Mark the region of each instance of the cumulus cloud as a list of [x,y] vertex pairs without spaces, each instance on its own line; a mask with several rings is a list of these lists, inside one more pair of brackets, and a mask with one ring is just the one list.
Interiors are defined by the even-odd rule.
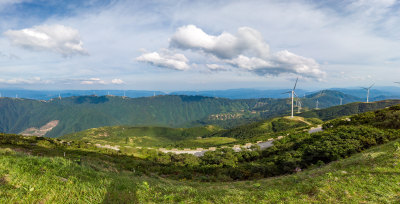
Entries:
[[112,79],[111,83],[114,84],[124,84],[125,82],[123,80],[119,79]]
[[190,61],[182,54],[172,54],[165,52],[161,53],[155,52],[148,52],[150,53],[145,53],[140,56],[136,58],[137,61],[151,64],[155,66],[173,69],[178,70],[185,70],[189,69],[188,61]]
[[268,57],[269,53],[269,46],[264,41],[262,37],[261,33],[254,29],[247,27],[242,27],[238,29],[236,36],[232,34],[225,32],[217,36],[209,35],[199,28],[194,25],[189,25],[178,28],[177,32],[171,37],[170,42],[170,46],[182,49],[200,50],[206,53],[212,54],[220,58],[227,59],[235,57],[242,53],[246,52],[250,52],[254,53],[257,57]]
[[35,26],[31,28],[27,28],[20,30],[9,30],[4,33],[6,37],[10,40],[13,45],[19,46],[23,48],[34,50],[45,51],[49,51],[54,52],[60,54],[65,57],[69,57],[75,55],[87,55],[88,53],[83,47],[83,43],[80,39],[79,33],[76,29],[57,24],[55,25],[45,25]]
[[[261,75],[278,75],[284,73],[296,74],[304,77],[320,79],[325,77],[325,72],[322,71],[319,64],[313,59],[300,56],[285,50],[274,53],[270,53],[269,46],[264,40],[260,32],[254,29],[247,27],[240,27],[235,35],[225,32],[219,35],[210,35],[206,33],[201,29],[193,25],[188,25],[179,28],[170,40],[170,47],[186,50],[187,49],[204,53],[214,56],[221,62],[226,63],[232,66]],[[212,70],[218,67],[215,65],[206,64],[206,66]]]

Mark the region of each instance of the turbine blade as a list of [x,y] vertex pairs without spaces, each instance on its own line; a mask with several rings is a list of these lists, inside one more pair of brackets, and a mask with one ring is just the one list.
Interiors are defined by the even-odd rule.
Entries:
[[295,90],[298,80],[298,77],[297,77],[293,90]]
[[294,92],[293,92],[296,97],[298,97],[296,93]]
[[293,91],[289,91],[281,93],[282,94],[292,93],[291,92]]
[[367,89],[371,89],[375,84],[375,81],[374,83]]

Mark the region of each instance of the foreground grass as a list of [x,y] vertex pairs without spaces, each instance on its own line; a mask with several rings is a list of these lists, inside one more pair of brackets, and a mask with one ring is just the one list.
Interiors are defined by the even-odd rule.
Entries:
[[134,171],[121,171],[111,168],[100,168],[60,157],[43,157],[27,155],[27,150],[21,147],[0,148],[0,203],[153,203],[174,203],[178,202],[191,203],[302,203],[309,202],[332,203],[400,203],[400,153],[398,140],[371,149],[343,160],[331,163],[322,167],[304,171],[296,174],[266,179],[250,181],[207,183],[171,180],[155,176],[140,176]]

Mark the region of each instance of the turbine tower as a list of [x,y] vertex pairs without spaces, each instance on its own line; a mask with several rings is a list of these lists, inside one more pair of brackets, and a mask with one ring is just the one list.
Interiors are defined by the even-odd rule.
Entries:
[[294,86],[292,90],[284,93],[290,93],[291,95],[291,118],[293,118],[294,112],[294,96],[297,96],[295,92],[295,90],[298,80],[298,78],[297,78]]
[[340,98],[340,105],[342,105],[343,98]]
[[316,108],[314,109],[319,109],[319,100],[317,98],[316,104]]
[[370,87],[366,88],[367,87],[361,87],[366,90],[367,90],[367,103],[369,103],[369,96],[370,90],[374,85],[376,83],[373,83]]

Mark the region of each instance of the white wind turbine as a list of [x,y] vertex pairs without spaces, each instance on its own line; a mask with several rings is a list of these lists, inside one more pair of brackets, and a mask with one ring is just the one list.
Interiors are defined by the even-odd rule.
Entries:
[[297,78],[294,86],[292,90],[284,93],[290,93],[291,95],[291,118],[293,118],[294,112],[294,96],[297,96],[295,92],[295,90],[298,80],[298,78]]
[[367,88],[365,87],[361,87],[366,90],[367,90],[367,103],[369,103],[369,96],[370,90],[374,85],[375,83],[372,84],[372,85]]
[[301,112],[302,104],[300,99],[298,97],[298,112],[296,113],[300,113]]
[[321,90],[319,94],[316,96],[317,100],[316,101],[316,105],[315,109],[319,109],[319,102],[318,98],[322,96],[323,90]]

